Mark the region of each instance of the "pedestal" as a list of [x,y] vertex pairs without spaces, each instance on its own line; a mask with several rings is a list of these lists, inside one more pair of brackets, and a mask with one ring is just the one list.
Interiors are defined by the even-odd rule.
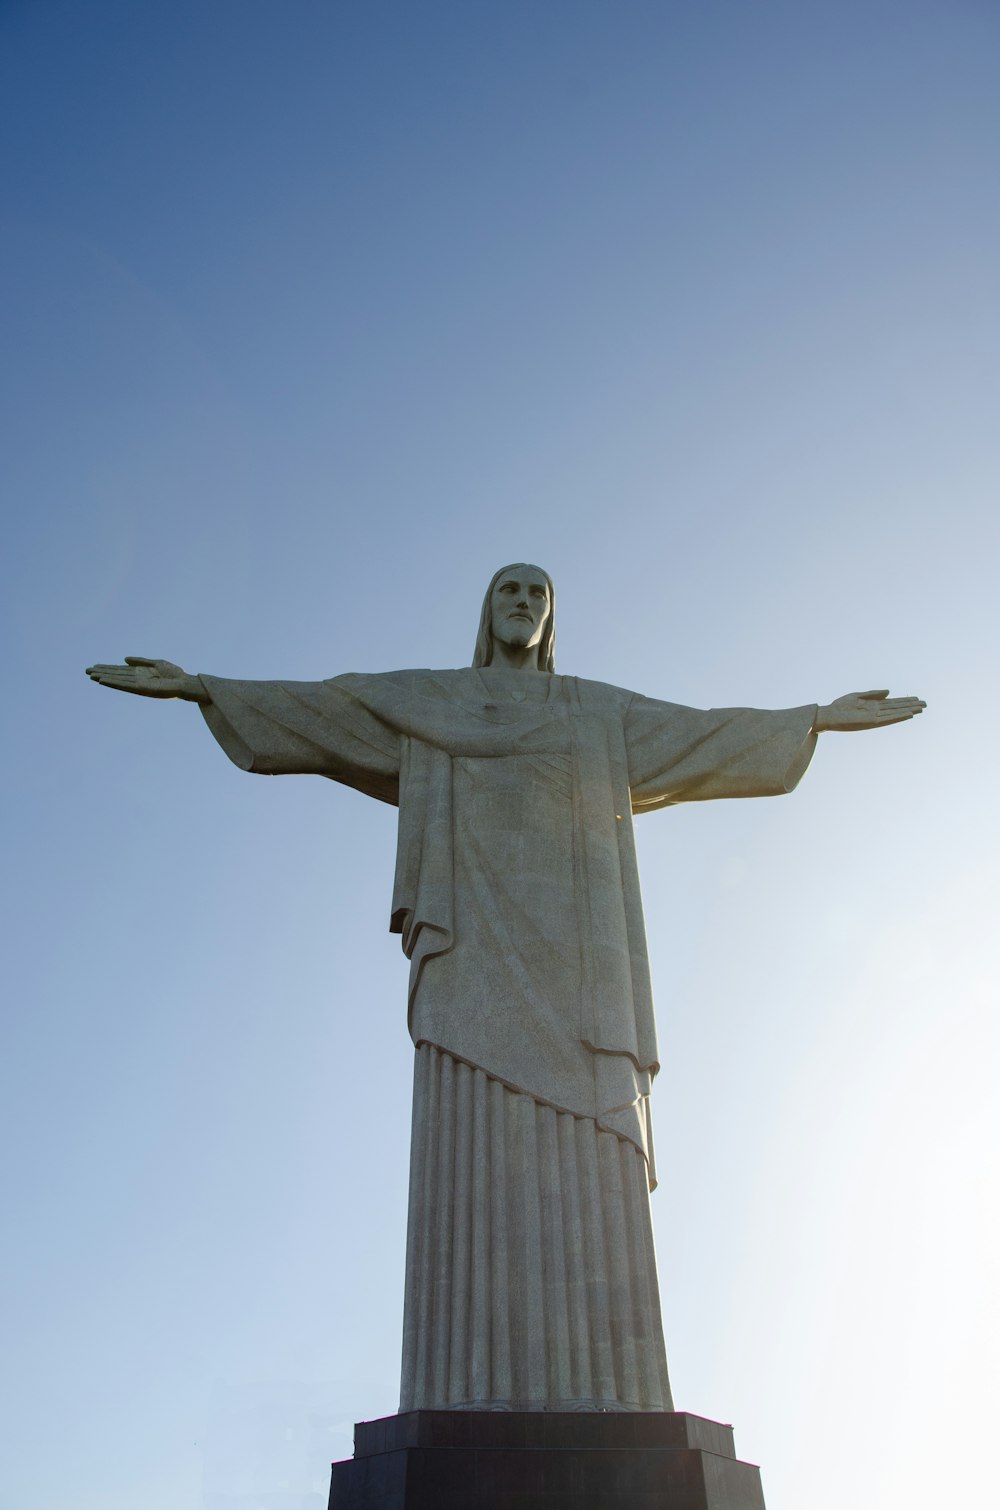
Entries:
[[480,1411],[417,1411],[356,1425],[354,1458],[333,1464],[329,1510],[765,1510],[758,1468],[735,1458],[732,1428],[686,1413],[511,1413]]

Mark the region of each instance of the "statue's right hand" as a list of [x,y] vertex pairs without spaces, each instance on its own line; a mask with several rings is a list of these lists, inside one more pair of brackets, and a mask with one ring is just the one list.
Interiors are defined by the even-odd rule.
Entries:
[[167,660],[132,656],[127,656],[123,665],[96,664],[86,668],[86,675],[101,685],[139,695],[160,698],[180,698],[197,701],[207,701],[207,696],[198,678],[187,674],[181,667]]

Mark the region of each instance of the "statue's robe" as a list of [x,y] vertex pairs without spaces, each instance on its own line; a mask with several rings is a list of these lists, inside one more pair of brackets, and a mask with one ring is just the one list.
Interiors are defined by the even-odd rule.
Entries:
[[321,683],[243,682],[203,676],[211,701],[202,711],[215,737],[237,766],[263,774],[311,773],[326,776],[399,806],[399,837],[391,922],[410,961],[409,1026],[416,1050],[401,1409],[437,1407],[671,1409],[647,1194],[655,1179],[648,1097],[658,1058],[631,816],[682,801],[777,794],[792,790],[812,756],[815,705],[784,711],[690,709],[577,678],[488,669],[341,676]]

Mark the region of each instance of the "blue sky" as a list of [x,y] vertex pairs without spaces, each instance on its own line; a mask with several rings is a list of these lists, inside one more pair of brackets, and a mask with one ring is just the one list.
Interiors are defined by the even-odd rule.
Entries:
[[929,699],[921,721],[867,736],[825,736],[803,787],[786,801],[694,806],[644,818],[638,837],[664,1059],[655,1106],[662,1185],[653,1199],[667,1339],[678,1405],[735,1424],[739,1450],[762,1465],[769,1510],[832,1510],[856,1499],[919,1510],[982,1497],[980,1460],[954,1452],[995,1421],[997,1216],[989,1198],[996,1146],[995,773],[999,15],[990,3],[695,4],[123,4],[9,0],[0,10],[5,568],[8,1001],[3,1018],[5,1501],[14,1510],[47,1510],[72,1489],[73,1510],[323,1510],[329,1459],[349,1454],[351,1423],[397,1406],[411,1050],[404,1030],[405,964],[387,929],[395,814],[327,782],[251,780],[227,764],[191,707],[115,697],[83,678],[88,662],[149,653],[222,675],[299,677],[469,661],[484,584],[503,561],[536,559],[558,582],[558,668],[696,705],[791,706],[881,684]]

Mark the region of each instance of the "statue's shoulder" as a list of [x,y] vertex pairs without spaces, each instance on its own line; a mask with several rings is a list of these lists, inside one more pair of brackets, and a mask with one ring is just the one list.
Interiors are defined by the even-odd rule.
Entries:
[[340,673],[327,679],[327,684],[347,686],[368,683],[383,685],[390,682],[409,683],[417,684],[437,678],[454,676],[461,673],[448,671],[440,671],[427,668],[406,668],[396,670],[373,672],[354,672]]
[[560,678],[575,694],[582,705],[595,711],[602,710],[624,712],[636,694],[629,690],[612,684],[576,677],[565,676]]
[[448,669],[418,668],[404,668],[385,672],[361,673],[345,673],[328,679],[325,685],[363,699],[373,697],[381,701],[387,697],[398,696],[443,699],[452,699],[462,696],[462,692],[474,684],[477,673],[470,668]]

